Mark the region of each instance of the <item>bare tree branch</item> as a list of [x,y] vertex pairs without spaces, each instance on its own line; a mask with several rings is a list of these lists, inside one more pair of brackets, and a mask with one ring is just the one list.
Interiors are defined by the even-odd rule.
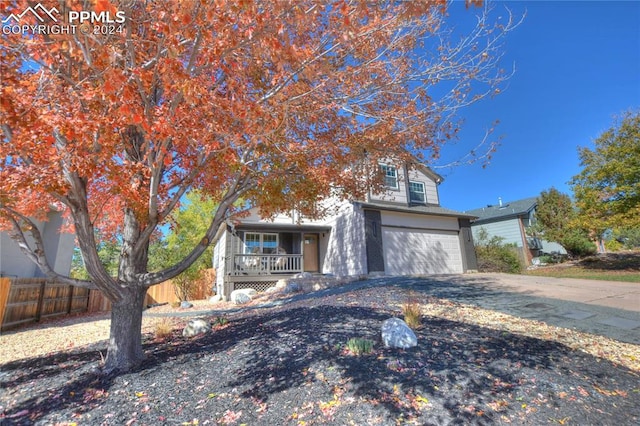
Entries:
[[[44,274],[51,278],[66,284],[74,286],[92,289],[97,289],[97,286],[90,281],[74,279],[56,272],[50,265],[47,258],[42,236],[36,224],[29,218],[13,210],[6,207],[2,207],[3,216],[13,225],[9,232],[10,237],[14,240],[24,255],[36,264]],[[26,232],[32,239],[35,247],[31,247],[28,242]]]

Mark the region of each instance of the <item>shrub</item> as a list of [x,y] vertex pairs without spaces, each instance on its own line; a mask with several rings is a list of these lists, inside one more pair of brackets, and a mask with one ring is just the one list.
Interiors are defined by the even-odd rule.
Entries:
[[558,253],[556,252],[552,252],[554,253],[545,254],[539,257],[540,262],[544,264],[556,264],[565,262],[567,259],[567,255]]
[[614,239],[621,243],[625,249],[635,249],[640,248],[640,226],[635,228],[626,228],[614,230],[613,235]]
[[411,329],[415,330],[419,329],[422,325],[421,320],[421,306],[419,302],[415,296],[410,296],[408,300],[402,305],[402,312],[404,316],[404,321]]
[[357,355],[368,354],[372,352],[374,344],[375,343],[371,340],[363,338],[351,338],[347,343],[347,348],[352,354]]
[[519,255],[514,247],[503,246],[498,248],[488,249],[484,247],[476,247],[476,253],[478,261],[478,270],[482,272],[497,272],[512,273],[516,274],[522,272],[522,265]]
[[174,292],[181,302],[182,301],[192,300],[195,292],[198,285],[198,279],[193,277],[193,275],[185,272],[172,280],[174,287]]
[[165,318],[155,324],[154,336],[158,339],[164,339],[172,335],[173,329],[173,325],[170,320]]
[[229,320],[225,317],[221,316],[217,316],[213,321],[213,326],[220,326],[220,327],[224,326],[229,323]]
[[502,243],[503,238],[496,236],[489,238],[488,233],[484,228],[481,228],[477,235],[475,247],[479,271],[484,272],[492,272],[521,273],[523,265],[517,248],[513,245],[506,245]]
[[575,231],[570,233],[563,238],[561,242],[564,247],[571,256],[580,257],[584,257],[596,254],[597,250],[596,245],[588,239],[586,235],[582,232],[578,231]]
[[606,241],[605,242],[605,247],[607,252],[616,252],[621,251],[624,247],[623,243],[615,239],[610,239]]

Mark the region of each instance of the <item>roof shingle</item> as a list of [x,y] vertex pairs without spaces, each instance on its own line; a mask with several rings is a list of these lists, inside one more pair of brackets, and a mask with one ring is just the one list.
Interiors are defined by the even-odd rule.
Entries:
[[508,218],[526,214],[537,206],[537,197],[532,197],[505,203],[501,205],[490,205],[481,208],[465,211],[465,213],[478,217],[478,219],[473,223],[482,222],[493,222]]

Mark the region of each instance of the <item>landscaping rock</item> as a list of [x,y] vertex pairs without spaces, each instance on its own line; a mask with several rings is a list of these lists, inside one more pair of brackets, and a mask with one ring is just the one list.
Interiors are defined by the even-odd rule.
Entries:
[[209,323],[204,320],[200,319],[191,320],[183,330],[182,335],[185,337],[193,337],[198,335],[205,334],[209,332],[211,327]]
[[252,299],[250,290],[253,290],[254,294],[258,294],[252,289],[239,289],[233,291],[230,296],[230,301],[235,304],[238,305],[249,303]]
[[404,321],[398,318],[390,318],[383,322],[381,331],[383,344],[384,343],[385,347],[406,349],[417,346],[417,338],[415,334]]
[[185,309],[192,308],[193,306],[193,304],[187,301],[182,301],[180,304],[180,308]]
[[258,294],[258,293],[255,289],[251,288],[244,288],[246,289],[241,289],[242,293],[243,292],[252,298]]
[[216,294],[209,299],[209,303],[217,303],[222,301],[222,296],[218,294]]
[[295,282],[288,282],[283,290],[284,293],[288,294],[293,293],[300,292],[302,289],[301,285],[297,282],[293,281]]
[[312,276],[314,275],[309,272],[302,272],[297,274],[296,274],[291,278],[298,279],[308,279],[314,277]]

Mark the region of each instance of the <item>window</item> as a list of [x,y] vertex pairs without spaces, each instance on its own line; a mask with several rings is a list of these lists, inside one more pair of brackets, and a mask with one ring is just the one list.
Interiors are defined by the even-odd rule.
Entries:
[[274,254],[277,252],[278,244],[278,234],[256,233],[245,233],[245,254],[254,254],[258,253],[265,254]]
[[409,188],[410,202],[419,203],[426,203],[425,188],[424,183],[420,182],[416,182],[410,181],[409,184]]
[[386,165],[380,165],[381,169],[384,175],[384,182],[385,186],[390,187],[388,188],[398,189],[397,176],[397,172],[395,167]]

